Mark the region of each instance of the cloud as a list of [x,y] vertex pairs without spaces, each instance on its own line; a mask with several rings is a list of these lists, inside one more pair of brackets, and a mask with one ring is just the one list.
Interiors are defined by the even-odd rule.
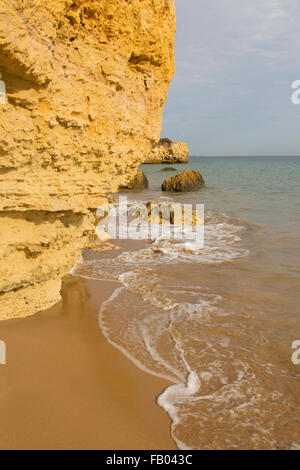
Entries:
[[[173,139],[179,134],[182,139],[184,129],[187,135],[185,140],[189,140],[194,152],[214,154],[223,150],[214,142],[208,141],[207,137],[212,135],[212,125],[216,128],[219,135],[226,130],[229,142],[235,140],[237,123],[243,138],[240,145],[240,153],[245,147],[248,153],[255,135],[263,144],[262,152],[273,153],[276,149],[276,144],[270,140],[270,132],[264,135],[262,130],[257,129],[257,122],[266,122],[268,126],[278,122],[278,116],[282,116],[282,128],[281,137],[286,139],[292,126],[291,122],[298,114],[300,123],[300,109],[290,108],[290,85],[293,80],[300,79],[299,61],[300,27],[299,29],[300,0],[176,0],[177,17],[176,56],[176,74],[171,89],[165,113],[164,133],[168,132]],[[276,128],[277,140],[281,135]],[[229,146],[223,152],[230,153]],[[300,139],[297,143],[300,154]],[[189,126],[186,130],[185,122],[189,122]],[[287,144],[287,150],[291,153],[291,148]],[[289,139],[296,145],[295,138]],[[226,126],[221,126],[226,119]],[[204,133],[199,132],[199,125]],[[227,125],[230,120],[232,127]]]

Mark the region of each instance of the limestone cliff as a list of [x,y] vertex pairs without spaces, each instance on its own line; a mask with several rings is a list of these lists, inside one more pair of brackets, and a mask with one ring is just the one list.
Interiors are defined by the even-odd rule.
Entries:
[[6,104],[0,104],[0,298],[1,302],[0,319],[29,315],[48,307],[60,299],[61,278],[72,268],[93,229],[93,210],[122,185],[133,178],[145,154],[149,153],[154,143],[159,139],[163,107],[174,71],[174,47],[175,17],[174,0],[1,0],[0,7],[0,78],[6,85]]
[[144,163],[154,164],[181,163],[188,163],[189,159],[189,150],[187,144],[183,142],[174,142],[167,138],[159,139],[159,142],[154,145],[149,155],[144,161]]

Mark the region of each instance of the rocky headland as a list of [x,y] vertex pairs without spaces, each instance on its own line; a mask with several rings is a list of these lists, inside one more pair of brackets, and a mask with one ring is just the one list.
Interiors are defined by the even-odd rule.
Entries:
[[161,138],[159,142],[154,145],[149,156],[145,159],[144,163],[151,164],[167,164],[184,163],[188,163],[189,159],[189,150],[187,144],[183,142],[174,142],[167,138]]

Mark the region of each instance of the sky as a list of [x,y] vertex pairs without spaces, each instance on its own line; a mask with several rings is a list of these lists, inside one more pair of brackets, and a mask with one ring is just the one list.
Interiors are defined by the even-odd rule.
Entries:
[[163,128],[162,136],[177,141],[186,141],[190,148],[190,154],[196,156],[235,155],[300,155],[300,105],[292,104],[292,82],[300,79],[300,0],[175,0],[177,15],[177,29],[175,45],[176,70],[164,111]]

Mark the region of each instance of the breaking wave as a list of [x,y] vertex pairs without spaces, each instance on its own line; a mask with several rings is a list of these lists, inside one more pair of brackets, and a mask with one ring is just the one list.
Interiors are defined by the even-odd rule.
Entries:
[[73,270],[74,275],[95,279],[115,279],[122,284],[101,307],[99,315],[99,324],[107,340],[121,351],[142,370],[166,379],[172,383],[158,398],[157,403],[170,415],[172,422],[172,437],[180,449],[228,449],[297,448],[298,444],[290,439],[291,429],[300,435],[300,414],[293,396],[288,393],[279,378],[286,374],[284,368],[274,362],[274,356],[271,344],[258,328],[252,325],[250,316],[244,311],[229,310],[223,306],[223,297],[199,282],[208,266],[231,263],[248,255],[249,251],[242,244],[242,233],[250,228],[242,221],[236,221],[221,214],[209,213],[205,219],[205,245],[200,247],[197,241],[183,240],[170,240],[160,237],[152,239],[150,245],[136,251],[128,250],[115,257],[84,261]]

